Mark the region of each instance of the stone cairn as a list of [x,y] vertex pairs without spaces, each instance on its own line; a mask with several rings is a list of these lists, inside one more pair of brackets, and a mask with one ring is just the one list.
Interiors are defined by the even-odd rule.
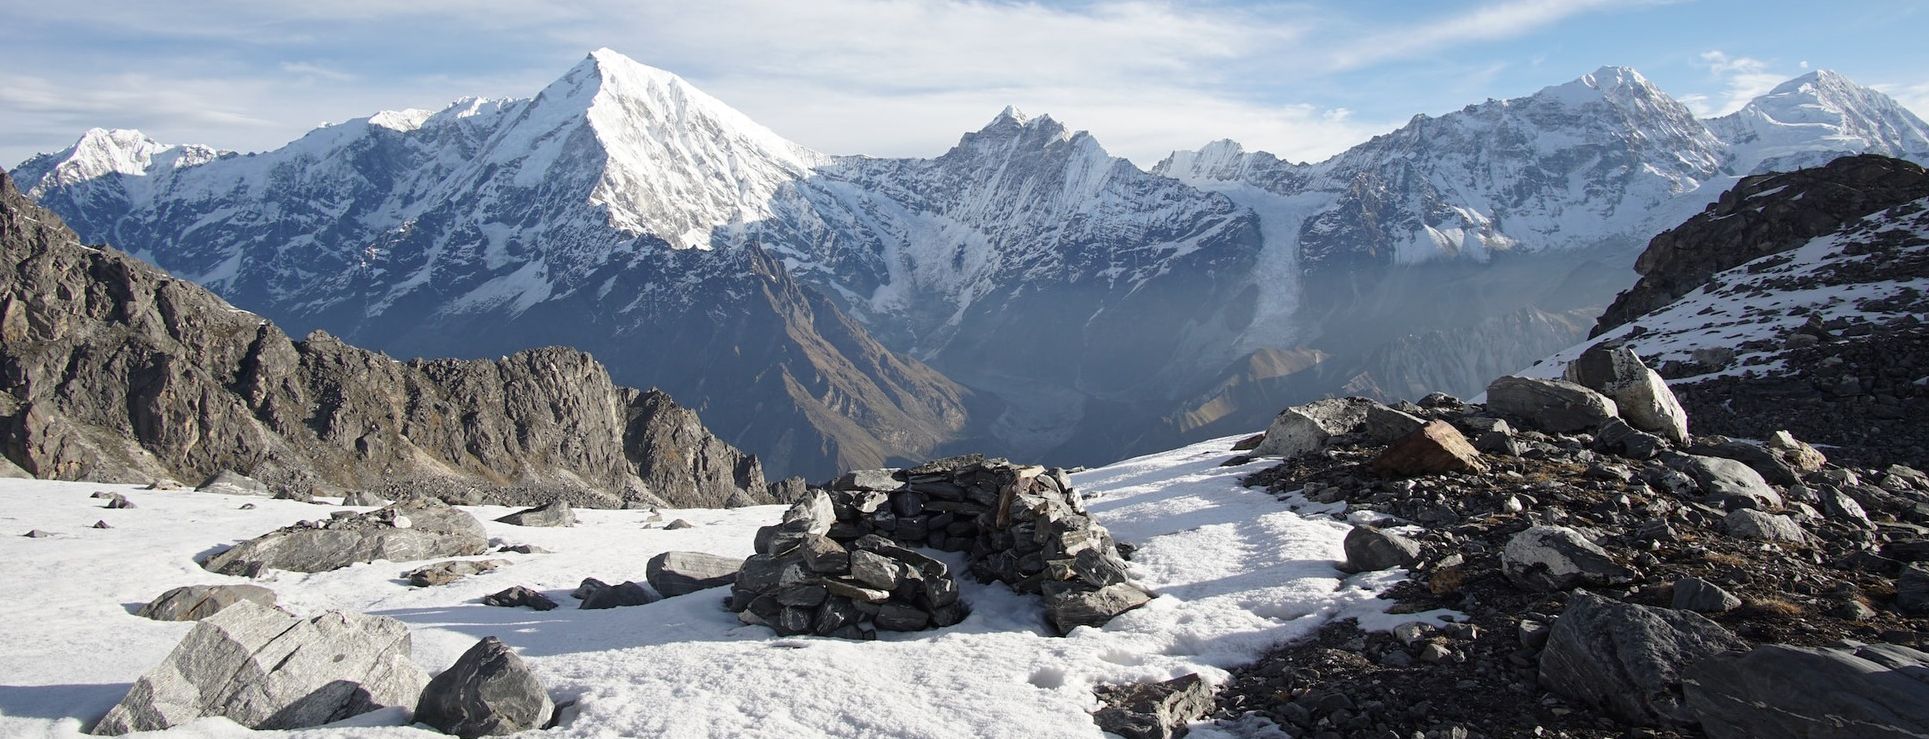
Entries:
[[782,635],[811,634],[860,639],[874,638],[878,630],[910,631],[955,625],[969,613],[947,563],[918,552],[917,547],[967,553],[970,571],[982,582],[1002,581],[1018,592],[1042,595],[1049,620],[1061,633],[1081,625],[1097,626],[1151,598],[1129,582],[1117,545],[1085,512],[1064,471],[971,455],[938,460],[908,469],[861,470],[845,474],[825,489],[812,489],[775,525],[758,530],[755,554],[745,562],[733,586],[730,608],[745,622],[767,624]]

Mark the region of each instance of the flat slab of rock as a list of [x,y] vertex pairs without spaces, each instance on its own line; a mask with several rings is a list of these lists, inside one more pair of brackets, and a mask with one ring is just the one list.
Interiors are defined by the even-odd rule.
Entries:
[[1566,527],[1543,525],[1529,528],[1513,536],[1502,549],[1502,567],[1504,575],[1516,585],[1529,590],[1546,591],[1560,590],[1582,585],[1608,585],[1628,582],[1634,578],[1633,571],[1615,561],[1600,547],[1575,530]]
[[1929,653],[1887,644],[1844,649],[1804,648],[1785,645],[1763,645],[1745,653],[1722,654],[1704,659],[1685,671],[1684,683],[1687,705],[1705,733],[1715,739],[1913,739],[1929,735]]
[[198,622],[161,664],[143,675],[92,731],[97,734],[116,734],[169,728],[204,717],[222,716],[248,728],[269,730],[311,727],[359,715],[385,706],[413,706],[428,678],[411,660],[409,630],[402,622],[383,617],[332,611],[306,620],[244,600]]
[[1484,472],[1486,468],[1480,454],[1461,432],[1448,422],[1436,420],[1428,422],[1418,430],[1396,441],[1368,465],[1378,473],[1395,477],[1412,477],[1453,472],[1473,474]]
[[1419,430],[1425,423],[1420,419],[1367,398],[1351,397],[1327,399],[1288,408],[1276,416],[1253,453],[1257,455],[1278,455],[1288,459],[1325,448],[1333,437],[1346,434],[1356,434],[1375,443],[1391,443]]
[[230,470],[222,470],[209,478],[196,488],[198,492],[240,495],[271,496],[272,493],[265,483]]
[[673,597],[708,589],[730,586],[734,581],[745,560],[700,552],[672,551],[657,554],[646,563],[646,580],[662,597]]
[[565,500],[557,500],[543,505],[519,511],[494,519],[498,522],[521,526],[538,527],[570,527],[575,525],[576,519],[573,510]]
[[480,523],[467,513],[434,499],[413,499],[368,512],[286,527],[241,543],[208,559],[202,566],[209,571],[232,575],[251,576],[267,568],[301,572],[322,572],[373,560],[406,561],[485,554],[490,542]]
[[1072,590],[1055,594],[1047,593],[1044,598],[1047,618],[1060,633],[1066,633],[1080,626],[1102,626],[1118,615],[1139,607],[1150,601],[1152,596],[1131,584],[1119,583],[1092,590]]
[[1160,682],[1101,687],[1094,692],[1105,706],[1092,716],[1100,729],[1127,739],[1170,739],[1187,734],[1186,725],[1204,717],[1213,707],[1214,689],[1195,673]]
[[1599,709],[1623,721],[1644,726],[1688,726],[1695,720],[1683,703],[1681,674],[1699,661],[1727,651],[1745,649],[1748,643],[1709,619],[1690,612],[1629,604],[1578,591],[1553,627],[1539,661],[1540,684],[1558,695]]
[[341,505],[346,506],[369,507],[379,507],[387,505],[391,502],[367,491],[357,490],[350,492],[343,497]]
[[1797,543],[1807,540],[1807,535],[1801,526],[1788,516],[1767,513],[1752,509],[1739,509],[1729,512],[1724,518],[1722,524],[1725,532],[1734,537],[1767,541]]
[[1582,385],[1564,381],[1505,376],[1492,381],[1487,390],[1487,406],[1490,410],[1520,419],[1533,428],[1556,433],[1590,431],[1619,416],[1614,401]]
[[545,727],[556,709],[544,688],[520,657],[494,636],[483,639],[467,651],[448,669],[429,682],[415,708],[414,719],[447,734],[463,737],[502,736]]
[[198,585],[178,587],[168,590],[141,608],[136,614],[142,617],[163,621],[197,621],[213,615],[241,601],[249,601],[272,609],[276,603],[276,593],[264,587],[248,584],[228,585]]

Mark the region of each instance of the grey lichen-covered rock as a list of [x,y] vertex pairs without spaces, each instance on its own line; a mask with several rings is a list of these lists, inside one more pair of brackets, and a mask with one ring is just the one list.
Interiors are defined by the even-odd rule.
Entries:
[[618,387],[603,366],[579,350],[548,348],[523,351],[495,361],[419,360],[399,362],[317,331],[298,341],[255,314],[236,309],[209,291],[110,248],[86,247],[56,216],[31,202],[0,172],[0,363],[0,392],[19,401],[0,428],[0,446],[11,461],[38,478],[140,483],[159,478],[198,480],[241,469],[271,490],[362,489],[393,497],[419,492],[452,496],[474,490],[480,501],[529,506],[564,497],[582,505],[614,507],[637,497],[680,506],[719,506],[739,492],[764,498],[761,464],[706,431],[695,415],[659,392]]
[[1425,423],[1420,419],[1366,398],[1351,397],[1328,399],[1291,407],[1280,412],[1269,426],[1262,441],[1252,452],[1257,455],[1277,455],[1289,458],[1324,448],[1335,435],[1358,434],[1376,443],[1390,443],[1419,430]]
[[1172,739],[1187,735],[1186,724],[1203,718],[1213,707],[1214,688],[1195,673],[1159,682],[1100,687],[1094,691],[1104,707],[1094,713],[1093,718],[1101,730],[1128,739]]
[[1623,721],[1644,726],[1689,726],[1695,719],[1683,704],[1681,675],[1699,661],[1727,651],[1747,648],[1747,643],[1714,622],[1692,612],[1648,607],[1614,601],[1591,593],[1576,592],[1554,626],[1539,661],[1540,685],[1563,697],[1593,707]]
[[1707,580],[1696,577],[1687,577],[1675,582],[1672,588],[1672,607],[1676,609],[1707,613],[1724,613],[1735,609],[1743,605],[1741,599]]
[[728,586],[733,583],[744,562],[742,558],[728,557],[701,552],[672,551],[656,554],[646,563],[646,581],[663,597],[673,597],[708,589]]
[[1625,347],[1599,344],[1589,348],[1566,369],[1566,379],[1601,393],[1614,402],[1618,415],[1637,429],[1656,434],[1680,444],[1688,442],[1688,416],[1675,395],[1658,373],[1646,366],[1632,350]]
[[1351,572],[1365,572],[1383,570],[1395,567],[1409,567],[1417,563],[1421,550],[1419,543],[1411,539],[1367,525],[1360,525],[1353,528],[1344,539],[1343,544],[1345,555],[1344,569]]
[[483,554],[490,544],[481,524],[465,512],[433,499],[412,499],[369,512],[286,527],[243,542],[208,559],[202,567],[216,573],[250,576],[265,568],[302,572],[320,572],[376,560],[404,561]]
[[1579,585],[1604,585],[1624,583],[1633,579],[1635,572],[1613,560],[1604,550],[1577,531],[1563,526],[1540,525],[1529,528],[1511,537],[1503,548],[1501,559],[1503,572],[1510,581],[1525,589],[1543,591],[1561,590]]
[[232,471],[223,469],[212,476],[195,489],[199,492],[238,495],[248,495],[269,496],[274,495],[267,485],[258,480]]
[[1505,376],[1492,381],[1487,390],[1487,409],[1519,419],[1532,428],[1558,433],[1592,431],[1618,416],[1618,409],[1612,400],[1591,389],[1572,382]]
[[448,669],[429,682],[415,707],[415,720],[445,733],[465,738],[508,735],[544,727],[553,717],[555,706],[540,682],[517,654],[495,636],[484,638],[466,652]]
[[1869,645],[1846,649],[1808,648],[1773,644],[1759,646],[1748,652],[1717,655],[1702,660],[1683,671],[1687,706],[1706,734],[1714,739],[1915,739],[1929,735],[1929,654],[1897,645]]
[[303,619],[243,600],[199,622],[161,664],[140,678],[121,701],[92,729],[98,735],[164,729],[208,716],[222,716],[248,728],[270,730],[318,726],[387,706],[413,706],[428,678],[410,659],[410,637],[406,625],[390,618],[338,612]]
[[215,614],[241,601],[248,601],[271,608],[276,604],[275,592],[263,587],[249,584],[229,585],[200,585],[177,587],[167,591],[142,607],[135,615],[159,621],[197,621]]
[[563,500],[558,500],[543,505],[519,511],[497,518],[497,522],[530,527],[568,527],[576,525],[576,517],[568,502]]
[[1730,535],[1741,538],[1780,542],[1798,543],[1807,540],[1806,532],[1789,516],[1771,514],[1752,509],[1739,509],[1730,512],[1723,518],[1723,530]]
[[1728,508],[1779,508],[1783,502],[1781,495],[1756,471],[1740,461],[1718,457],[1678,454],[1671,454],[1664,457],[1669,466],[1686,473],[1696,481],[1705,495]]

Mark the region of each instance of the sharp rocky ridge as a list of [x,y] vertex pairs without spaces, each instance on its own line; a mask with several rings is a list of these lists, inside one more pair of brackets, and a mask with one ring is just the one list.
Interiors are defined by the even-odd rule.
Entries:
[[[1862,151],[1929,159],[1929,126],[1886,97],[1827,72],[1798,79],[1725,118],[1702,120],[1630,69],[1609,67],[1517,100],[1494,100],[1412,123],[1318,164],[1295,164],[1224,141],[1141,170],[1054,119],[1007,110],[935,159],[828,156],[790,142],[674,76],[601,49],[529,100],[463,100],[439,112],[394,111],[320,129],[276,151],[247,155],[159,145],[133,132],[90,131],[74,148],[22,164],[22,186],[92,240],[111,241],[295,329],[326,328],[358,343],[398,353],[492,356],[539,343],[567,342],[603,358],[620,381],[657,385],[693,403],[726,440],[760,453],[774,469],[818,475],[965,446],[1072,463],[1101,461],[1229,428],[1259,426],[1282,403],[1361,388],[1386,398],[1478,390],[1498,367],[1522,365],[1582,336],[1586,321],[1635,278],[1627,269],[1640,245],[1757,169]],[[1415,346],[1473,345],[1480,361],[1414,367]],[[1282,353],[1317,361],[1277,364]]]
[[317,331],[294,341],[271,321],[234,307],[209,291],[110,248],[83,245],[56,215],[32,203],[0,172],[0,409],[0,448],[11,464],[39,478],[128,483],[238,479],[264,493],[295,498],[363,491],[390,498],[426,494],[464,503],[533,504],[561,499],[588,506],[665,505],[722,507],[768,501],[760,463],[712,435],[693,413],[656,389],[641,391],[615,385],[603,366],[581,351],[556,347],[526,350],[495,360],[394,360]]

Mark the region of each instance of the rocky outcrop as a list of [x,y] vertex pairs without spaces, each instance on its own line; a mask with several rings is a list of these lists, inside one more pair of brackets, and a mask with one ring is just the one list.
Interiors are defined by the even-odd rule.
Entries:
[[490,544],[481,524],[465,512],[432,499],[413,499],[369,512],[300,523],[242,542],[209,558],[202,566],[209,571],[230,575],[253,576],[269,568],[299,572],[321,572],[379,559],[399,562],[486,553]]
[[1487,404],[1489,409],[1526,422],[1529,427],[1557,433],[1593,430],[1618,417],[1615,402],[1584,386],[1570,382],[1510,376],[1495,379],[1487,388]]
[[92,729],[97,735],[166,729],[207,716],[221,716],[248,728],[266,730],[306,728],[336,721],[387,706],[413,706],[428,679],[410,659],[411,643],[407,626],[391,618],[339,612],[303,619],[244,600],[198,623],[161,664],[138,679],[124,698]]
[[414,719],[445,733],[469,739],[474,737],[507,735],[542,728],[551,720],[555,706],[540,682],[517,654],[495,636],[484,638],[466,652],[448,669],[429,682],[415,707]]
[[532,505],[564,497],[580,505],[615,507],[629,500],[689,506],[721,506],[734,495],[766,500],[760,464],[706,432],[693,414],[661,393],[617,387],[602,366],[582,352],[556,348],[523,351],[496,361],[418,360],[401,363],[318,332],[296,342],[258,316],[236,309],[211,293],[109,248],[85,247],[55,216],[25,200],[0,173],[0,380],[0,453],[41,478],[136,482],[165,478],[228,480],[227,471],[259,480],[279,493],[364,489],[393,498],[425,491],[460,501]]
[[522,510],[497,518],[497,522],[519,526],[538,527],[571,527],[577,522],[574,513],[566,501],[559,500],[547,504]]
[[1165,681],[1126,685],[1103,686],[1093,691],[1105,705],[1092,716],[1100,729],[1127,739],[1173,739],[1187,735],[1186,724],[1203,718],[1212,707],[1213,687],[1197,674],[1191,674]]
[[1929,196],[1929,170],[1908,161],[1875,155],[1846,156],[1818,168],[1746,177],[1698,216],[1653,238],[1634,266],[1642,276],[1635,286],[1618,296],[1589,335],[1597,336],[1668,304],[1707,283],[1714,274],[1765,256],[1793,249],[1812,238],[1836,231],[1854,220],[1889,207]]

